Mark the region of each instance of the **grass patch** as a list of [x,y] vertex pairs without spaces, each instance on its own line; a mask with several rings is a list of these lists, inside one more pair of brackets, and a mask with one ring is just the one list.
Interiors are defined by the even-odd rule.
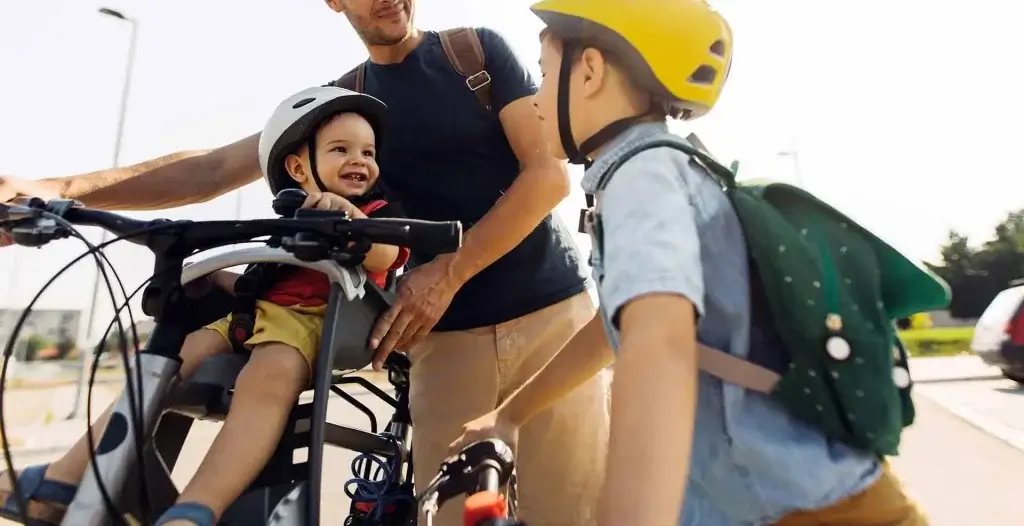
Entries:
[[970,352],[969,345],[974,333],[973,327],[948,327],[944,328],[912,329],[898,332],[910,356],[917,357],[952,356]]

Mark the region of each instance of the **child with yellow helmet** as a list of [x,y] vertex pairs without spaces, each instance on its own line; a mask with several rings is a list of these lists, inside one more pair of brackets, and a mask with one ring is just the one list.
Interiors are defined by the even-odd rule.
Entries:
[[580,219],[595,243],[591,262],[600,297],[600,312],[540,372],[495,411],[467,424],[453,451],[474,440],[496,436],[515,443],[520,425],[616,359],[607,470],[597,524],[651,526],[844,525],[923,525],[928,524],[879,455],[832,440],[819,429],[793,416],[767,395],[729,382],[712,372],[717,367],[734,368],[756,384],[758,369],[743,369],[734,361],[785,362],[785,350],[775,329],[758,314],[758,276],[750,270],[745,232],[728,197],[702,161],[671,145],[694,147],[668,130],[665,118],[692,119],[709,112],[718,100],[732,63],[733,38],[729,23],[704,0],[542,0],[531,7],[547,26],[542,33],[541,71],[544,79],[535,101],[554,155],[585,166],[584,190],[596,198],[596,207]]

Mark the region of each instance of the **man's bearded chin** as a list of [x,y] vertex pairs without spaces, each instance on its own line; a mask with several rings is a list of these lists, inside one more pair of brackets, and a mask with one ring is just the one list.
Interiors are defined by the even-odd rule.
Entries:
[[389,35],[383,32],[375,30],[372,30],[362,35],[365,43],[369,45],[380,46],[392,46],[401,43],[409,37],[409,32],[399,36]]

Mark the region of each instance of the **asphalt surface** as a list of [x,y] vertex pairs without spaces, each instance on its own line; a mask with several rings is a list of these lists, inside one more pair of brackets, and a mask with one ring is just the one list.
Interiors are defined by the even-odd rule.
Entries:
[[[978,366],[973,357],[965,357],[910,366],[916,379],[917,421],[905,434],[900,456],[892,459],[895,470],[902,478],[906,488],[928,514],[933,526],[1018,526],[1024,523],[1024,513],[1014,497],[1013,488],[1024,488],[1024,419],[1024,392],[1012,382],[1000,379],[992,370]],[[349,476],[353,454],[329,447],[327,454],[322,500],[323,512],[322,524],[341,525],[348,508],[343,488]],[[219,425],[201,422],[194,427],[174,473],[175,482],[182,486],[194,472]],[[331,403],[329,418],[332,422],[366,428],[366,418],[339,399]],[[354,394],[376,412],[379,421],[386,421],[388,407],[371,395],[353,390]],[[26,465],[53,460],[54,453],[17,455],[15,464]]]

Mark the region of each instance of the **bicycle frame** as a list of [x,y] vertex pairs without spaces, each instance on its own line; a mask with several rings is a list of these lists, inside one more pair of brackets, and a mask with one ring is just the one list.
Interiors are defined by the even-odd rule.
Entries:
[[[385,432],[398,440],[403,461],[410,458],[411,419],[408,414],[408,379],[392,378],[398,396],[394,399],[363,378],[335,378],[336,353],[350,317],[343,312],[366,301],[367,278],[361,267],[347,268],[331,261],[303,262],[282,249],[262,247],[233,250],[197,262],[181,270],[181,283],[186,284],[217,270],[253,263],[279,263],[312,269],[327,275],[332,285],[328,310],[321,345],[315,369],[313,402],[308,406],[298,405],[289,424],[295,428],[290,437],[287,430],[278,450],[287,450],[288,465],[268,466],[263,472],[275,471],[290,483],[267,489],[268,493],[254,496],[259,502],[244,503],[240,498],[224,517],[228,519],[235,507],[248,507],[230,521],[242,524],[264,523],[285,526],[303,526],[320,523],[319,510],[324,443],[355,451],[394,456],[394,445],[383,436],[326,422],[328,397],[335,383],[358,383],[397,409]],[[178,375],[180,360],[154,354],[155,349],[180,348],[187,334],[198,327],[190,327],[177,315],[158,321],[137,363],[142,376],[141,385],[135,385],[136,371],[127,371],[127,389],[135,389],[136,403],[141,405],[140,434],[144,444],[147,489],[155,516],[177,499],[178,492],[169,477],[193,420],[204,415],[172,409],[173,396],[182,383]],[[114,523],[105,506],[94,470],[98,471],[112,500],[119,510],[138,517],[139,488],[134,484],[139,470],[135,429],[127,391],[117,400],[109,423],[97,443],[96,454],[61,524],[65,526],[106,526]],[[308,460],[303,464],[291,465],[291,450],[308,446]],[[349,321],[356,324],[367,324],[366,313]],[[231,371],[210,373],[230,378]]]

